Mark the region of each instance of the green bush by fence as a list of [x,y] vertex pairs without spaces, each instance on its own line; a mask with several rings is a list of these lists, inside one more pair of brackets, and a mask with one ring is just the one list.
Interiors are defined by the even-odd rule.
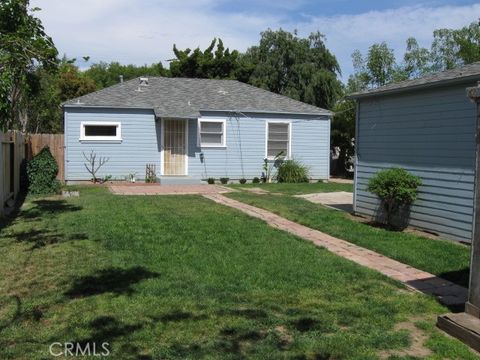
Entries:
[[27,163],[27,172],[29,184],[29,193],[34,194],[53,194],[58,192],[60,188],[60,183],[56,178],[58,171],[58,166],[48,147],[45,147],[31,160]]

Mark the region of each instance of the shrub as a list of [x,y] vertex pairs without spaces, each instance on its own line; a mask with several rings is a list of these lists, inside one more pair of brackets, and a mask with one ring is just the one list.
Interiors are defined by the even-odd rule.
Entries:
[[229,178],[227,177],[222,177],[221,179],[220,177],[220,182],[223,184],[227,184],[229,180]]
[[239,181],[240,184],[244,184],[248,181],[244,178],[241,178]]
[[392,227],[392,216],[398,212],[403,207],[408,206],[416,200],[417,196],[417,189],[422,183],[420,178],[411,174],[404,169],[400,168],[392,168],[380,171],[373,176],[368,182],[367,191],[368,191],[378,196],[382,202],[386,217],[386,223]]
[[309,182],[309,172],[307,167],[301,163],[295,160],[286,160],[279,165],[276,177],[278,182],[283,183],[300,183]]
[[252,179],[252,183],[256,184],[260,183],[260,178],[259,177],[255,177]]
[[58,166],[48,147],[44,147],[32,160],[28,161],[27,169],[27,173],[29,184],[29,192],[32,194],[40,194],[44,195],[57,193],[60,188],[60,183],[56,178],[58,171]]
[[215,184],[215,178],[208,178],[207,181],[208,184]]

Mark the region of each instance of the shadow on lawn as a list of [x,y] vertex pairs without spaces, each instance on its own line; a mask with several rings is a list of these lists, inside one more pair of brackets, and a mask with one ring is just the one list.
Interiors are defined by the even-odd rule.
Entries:
[[[0,332],[2,331],[14,323],[21,317],[22,311],[22,302],[19,296],[15,295],[13,295],[9,297],[10,302],[14,304],[15,309],[11,315],[8,319],[4,319],[0,318]],[[8,301],[7,300],[7,305],[4,301],[0,301],[2,310],[3,310],[7,309],[8,305]]]
[[22,231],[7,235],[6,237],[13,238],[17,242],[31,243],[32,247],[28,250],[33,250],[41,248],[50,245],[70,240],[72,241],[79,240],[84,240],[89,239],[87,235],[83,233],[77,233],[66,235],[58,232],[42,230],[31,229],[26,231]]
[[[50,200],[44,199],[32,201],[33,207],[23,210],[19,210],[9,215],[7,219],[2,224],[5,229],[13,220],[18,219],[23,221],[34,220],[38,218],[55,216],[65,212],[80,211],[82,207],[70,204],[63,200]],[[66,235],[55,231],[44,229],[38,230],[39,227],[8,234],[5,237],[13,238],[15,241],[20,242],[31,243],[32,247],[28,250],[33,250],[63,241],[68,240],[84,240],[89,238],[85,233],[77,233]]]
[[23,219],[35,219],[45,215],[54,215],[59,214],[65,212],[70,212],[82,210],[82,206],[73,205],[64,200],[60,199],[43,199],[41,200],[36,200],[32,202],[33,206],[30,208],[22,210],[18,213],[17,217]]
[[91,296],[106,293],[113,293],[117,295],[123,294],[130,295],[134,292],[133,285],[147,279],[160,277],[160,274],[150,271],[142,267],[137,266],[128,269],[114,268],[103,269],[92,275],[85,276],[75,280],[70,290],[66,291],[65,295],[71,298],[77,298]]
[[136,346],[126,341],[117,350],[115,347],[114,341],[119,338],[126,337],[143,328],[144,324],[140,323],[132,324],[123,324],[115,318],[111,316],[100,316],[88,323],[88,326],[91,331],[91,335],[86,338],[74,341],[73,343],[78,345],[83,349],[89,346],[92,347],[94,343],[96,348],[99,352],[103,351],[102,344],[109,343],[106,346],[110,352],[121,354],[122,359],[148,360],[153,358],[150,355],[142,354],[140,349]]

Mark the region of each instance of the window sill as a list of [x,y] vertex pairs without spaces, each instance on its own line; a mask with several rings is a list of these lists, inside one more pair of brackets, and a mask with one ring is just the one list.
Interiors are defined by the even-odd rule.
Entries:
[[290,157],[286,156],[288,157],[278,158],[270,157],[266,157],[265,160],[269,161],[267,162],[283,161],[290,160]]
[[225,145],[199,145],[199,146],[201,149],[208,148],[225,149],[228,147]]
[[82,143],[122,143],[123,139],[79,139],[79,142]]

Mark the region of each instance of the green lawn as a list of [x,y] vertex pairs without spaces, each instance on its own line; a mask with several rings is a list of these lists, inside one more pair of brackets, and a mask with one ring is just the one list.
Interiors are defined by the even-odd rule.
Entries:
[[427,338],[425,345],[432,359],[472,359],[476,358],[463,344],[445,336],[434,328],[435,316],[448,311],[429,297],[405,291],[401,285],[377,273],[335,256],[325,250],[268,226],[263,222],[196,196],[113,196],[100,187],[80,188],[81,196],[77,198],[28,199],[19,215],[3,227],[0,236],[0,269],[0,359],[51,359],[47,349],[52,342],[100,343],[108,341],[112,359],[374,359],[381,355],[397,359],[414,359],[395,352],[409,349],[412,331],[398,325],[407,321]]
[[260,188],[270,192],[280,193],[285,194],[292,195],[325,192],[345,191],[349,192],[353,191],[353,184],[345,184],[329,182],[329,183],[318,182],[316,183],[302,183],[298,184],[282,183],[261,183],[255,184],[251,183],[245,184],[234,184],[228,185],[235,189],[242,190],[250,188]]
[[417,268],[427,271],[464,286],[468,286],[468,270],[470,258],[470,251],[468,247],[444,240],[435,240],[408,233],[391,231],[358,222],[350,218],[348,214],[319,205],[297,197],[277,195],[260,195],[247,192],[234,192],[226,195],[232,198],[252,205],[266,209],[294,221],[372,250]]

